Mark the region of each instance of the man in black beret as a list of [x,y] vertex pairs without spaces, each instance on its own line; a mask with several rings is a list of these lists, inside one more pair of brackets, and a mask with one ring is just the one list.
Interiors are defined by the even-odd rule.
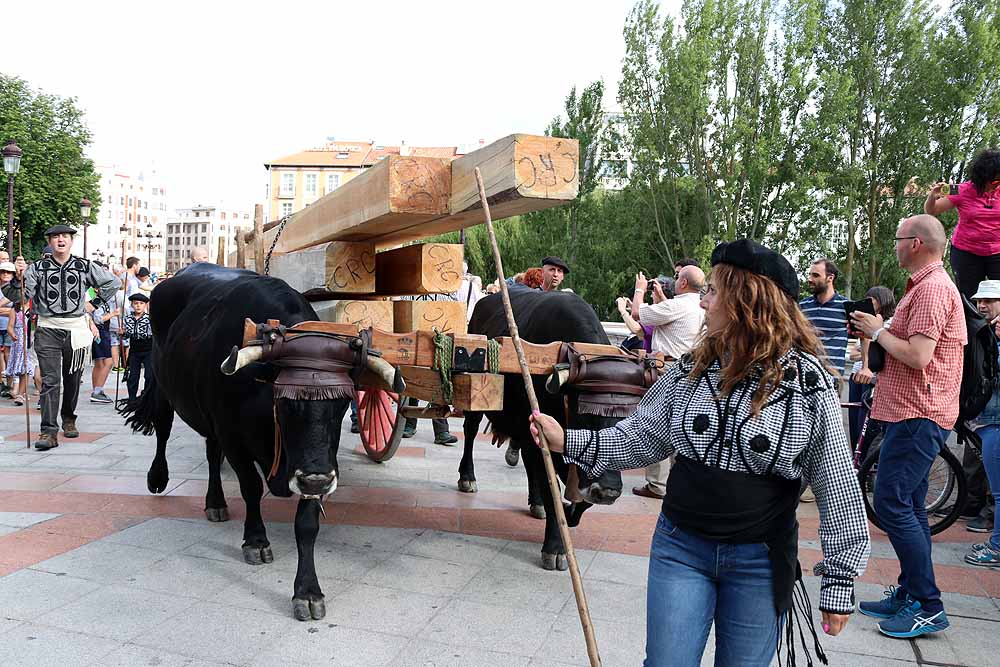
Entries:
[[3,297],[20,304],[22,283],[26,300],[31,300],[38,320],[34,343],[42,377],[41,404],[41,434],[34,447],[44,451],[58,446],[57,436],[59,428],[55,413],[60,405],[60,381],[64,387],[61,406],[62,429],[67,438],[79,437],[75,412],[79,395],[80,379],[94,337],[86,311],[87,288],[94,288],[98,295],[93,305],[112,303],[120,282],[112,273],[93,262],[71,254],[75,229],[65,224],[57,224],[44,232],[52,251],[28,266],[23,257],[16,258],[17,277],[2,287]]
[[542,260],[543,281],[542,288],[545,291],[554,291],[558,290],[565,276],[570,272],[570,268],[560,257],[548,256]]

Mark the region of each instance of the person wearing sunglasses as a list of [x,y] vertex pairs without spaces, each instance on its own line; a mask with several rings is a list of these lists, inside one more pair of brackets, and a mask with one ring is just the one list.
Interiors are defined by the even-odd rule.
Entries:
[[958,185],[957,191],[949,185],[950,193],[944,194],[944,183],[937,183],[930,191],[923,207],[926,214],[935,216],[952,209],[958,209],[958,223],[951,238],[950,263],[960,292],[969,300],[975,294],[981,281],[988,279],[1000,279],[1000,150],[992,147],[983,150],[976,156],[969,169],[969,180]]

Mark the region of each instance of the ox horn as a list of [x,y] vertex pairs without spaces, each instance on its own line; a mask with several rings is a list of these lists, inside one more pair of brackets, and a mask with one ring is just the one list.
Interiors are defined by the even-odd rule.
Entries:
[[399,370],[383,359],[369,354],[366,361],[366,368],[382,380],[387,386],[391,387],[393,392],[399,394],[404,393],[406,385]]
[[552,394],[557,394],[560,392],[562,385],[566,383],[569,377],[570,372],[570,368],[568,364],[556,364],[555,371],[551,374],[546,382],[546,390]]
[[225,359],[221,365],[221,370],[224,375],[232,375],[245,366],[260,359],[263,352],[263,347],[259,345],[244,347],[242,349],[237,346],[233,346],[230,355]]

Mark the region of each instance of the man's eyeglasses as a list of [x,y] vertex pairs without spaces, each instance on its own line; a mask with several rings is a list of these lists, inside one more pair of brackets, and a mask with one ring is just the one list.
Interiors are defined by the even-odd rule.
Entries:
[[905,237],[894,237],[894,241],[909,240],[915,239],[919,240],[921,238],[917,236],[907,236]]

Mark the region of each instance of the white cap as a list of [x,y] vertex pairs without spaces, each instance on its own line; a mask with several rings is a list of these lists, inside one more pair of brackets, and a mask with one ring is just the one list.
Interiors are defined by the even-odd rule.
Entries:
[[13,273],[16,272],[16,267],[14,263],[8,261],[0,263],[0,271],[8,271]]
[[978,290],[976,294],[972,296],[972,300],[983,299],[1000,299],[1000,280],[985,280],[980,282]]

